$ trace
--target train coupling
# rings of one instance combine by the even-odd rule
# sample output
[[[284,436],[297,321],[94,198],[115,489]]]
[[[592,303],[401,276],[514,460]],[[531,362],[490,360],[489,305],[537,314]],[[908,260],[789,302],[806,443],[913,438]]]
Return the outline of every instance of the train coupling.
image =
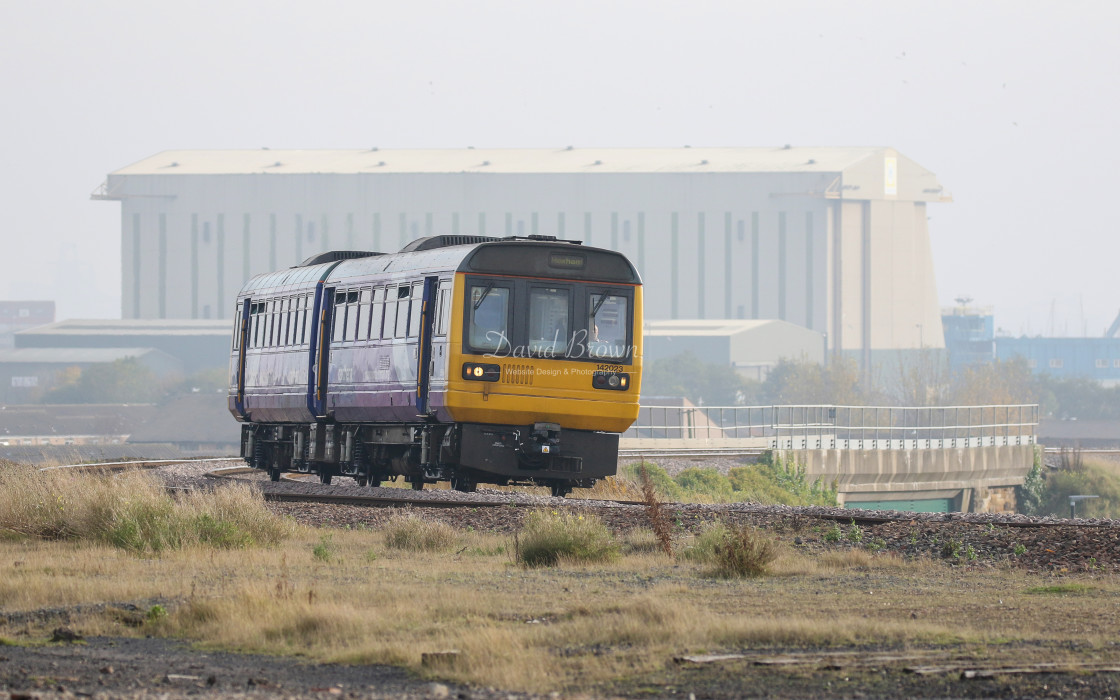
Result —
[[[554,423],[534,423],[530,432],[529,439],[524,442],[522,446],[523,451],[531,455],[544,455],[555,454],[558,450],[560,441],[561,425]]]

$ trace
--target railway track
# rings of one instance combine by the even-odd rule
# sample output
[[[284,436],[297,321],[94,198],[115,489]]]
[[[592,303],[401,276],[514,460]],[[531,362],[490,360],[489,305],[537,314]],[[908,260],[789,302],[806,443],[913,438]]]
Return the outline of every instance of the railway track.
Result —
[[[345,505],[370,508],[411,507],[415,508],[458,509],[497,508],[501,507],[530,508],[555,507],[561,503],[570,507],[598,508],[645,507],[645,502],[625,499],[581,498],[554,499],[524,498],[524,494],[512,493],[510,498],[497,499],[492,496],[471,496],[434,498],[417,495],[408,489],[380,489],[401,491],[401,495],[387,494],[331,493],[330,489],[349,489],[353,487],[325,486],[292,480],[307,487],[308,491],[296,492],[281,487],[279,491],[269,482],[264,483],[262,490],[264,498],[270,501],[296,503],[318,503],[326,505]],[[1054,519],[1004,519],[994,515],[957,513],[939,514],[919,514],[907,512],[872,512],[814,507],[796,508],[789,515],[846,524],[854,524],[862,527],[898,522],[920,521],[934,523],[990,524],[1015,528],[1048,528],[1071,525],[1095,528],[1117,528],[1117,523],[1105,521]],[[256,471],[246,467],[213,470],[206,475],[211,478],[226,479]],[[729,510],[766,510],[768,506],[740,503],[704,504]],[[700,504],[669,503],[662,504],[671,508],[686,508]]]

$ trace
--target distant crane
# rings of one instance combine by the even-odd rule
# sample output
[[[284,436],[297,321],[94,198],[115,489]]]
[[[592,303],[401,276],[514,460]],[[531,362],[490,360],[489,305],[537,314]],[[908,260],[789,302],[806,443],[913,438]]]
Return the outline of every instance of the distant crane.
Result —
[[[1104,337],[1109,338],[1113,337],[1117,337],[1118,332],[1120,332],[1120,314],[1119,312],[1116,318],[1106,332],[1105,331]]]

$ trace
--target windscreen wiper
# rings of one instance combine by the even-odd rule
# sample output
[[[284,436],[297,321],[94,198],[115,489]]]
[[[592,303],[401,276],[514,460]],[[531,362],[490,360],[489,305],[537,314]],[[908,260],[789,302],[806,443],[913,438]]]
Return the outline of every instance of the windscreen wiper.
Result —
[[[494,283],[490,282],[482,294],[477,301],[474,302],[473,306],[473,310],[477,310],[490,292],[494,288]]]
[[[605,289],[600,298],[595,305],[590,314],[591,319],[595,317],[599,309],[607,299],[609,297]]]

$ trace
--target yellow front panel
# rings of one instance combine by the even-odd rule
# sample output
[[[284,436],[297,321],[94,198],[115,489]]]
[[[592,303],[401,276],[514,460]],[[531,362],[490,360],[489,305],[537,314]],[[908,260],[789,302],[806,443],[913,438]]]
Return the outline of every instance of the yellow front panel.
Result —
[[[462,345],[465,284],[463,274],[458,274],[455,279],[449,335],[449,376],[446,406],[455,421],[462,422],[521,425],[542,422],[559,423],[563,428],[623,433],[638,417],[642,346],[642,288],[637,286],[634,295],[634,345],[631,364],[603,363],[602,367],[618,367],[630,374],[631,386],[627,391],[592,389],[592,375],[601,366],[594,362],[517,357],[490,357],[474,354],[464,354]],[[497,382],[469,381],[462,379],[462,365],[466,362],[482,362],[501,365],[503,378]]]

